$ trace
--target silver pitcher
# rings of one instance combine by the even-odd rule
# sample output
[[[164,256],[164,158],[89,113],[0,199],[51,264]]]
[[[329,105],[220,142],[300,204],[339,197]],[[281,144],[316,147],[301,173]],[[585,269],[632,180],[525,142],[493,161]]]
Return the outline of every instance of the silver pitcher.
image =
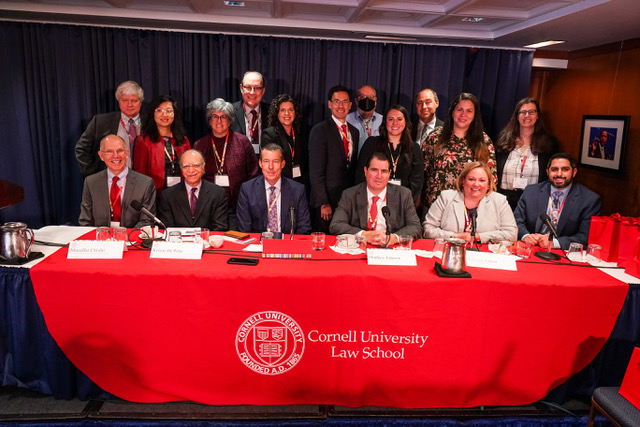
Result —
[[[16,261],[26,259],[29,257],[31,247],[34,241],[34,235],[33,230],[29,229],[26,224],[18,222],[9,222],[0,226],[0,259],[11,261]]]
[[[446,241],[441,260],[441,268],[447,273],[454,274],[463,273],[466,268],[466,248],[465,246],[466,242],[464,239],[450,238],[445,240]]]

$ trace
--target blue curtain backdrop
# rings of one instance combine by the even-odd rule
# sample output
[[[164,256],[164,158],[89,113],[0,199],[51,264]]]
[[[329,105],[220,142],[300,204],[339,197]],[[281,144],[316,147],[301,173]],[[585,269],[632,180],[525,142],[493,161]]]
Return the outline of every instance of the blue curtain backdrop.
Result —
[[[190,140],[194,141],[208,132],[202,109],[212,98],[221,97],[232,102],[240,99],[238,85],[245,70],[260,70],[266,78],[266,102],[281,93],[290,93],[303,104],[307,129],[327,116],[326,92],[330,86],[341,83],[353,89],[367,83],[377,88],[380,113],[392,103],[401,103],[415,115],[414,94],[421,89],[429,86],[438,92],[440,100],[439,117],[445,116],[451,100],[464,90],[476,94],[482,103],[482,116],[487,133],[493,140],[507,121],[515,102],[528,94],[533,52],[524,51],[432,46],[187,33],[26,23],[0,22],[0,126],[1,132],[0,177],[25,188],[25,202],[0,210],[0,222],[20,220],[35,228],[51,224],[77,223],[83,182],[74,157],[75,143],[94,114],[118,110],[114,92],[120,82],[131,79],[141,84],[147,101],[159,94],[171,94],[181,103]]]

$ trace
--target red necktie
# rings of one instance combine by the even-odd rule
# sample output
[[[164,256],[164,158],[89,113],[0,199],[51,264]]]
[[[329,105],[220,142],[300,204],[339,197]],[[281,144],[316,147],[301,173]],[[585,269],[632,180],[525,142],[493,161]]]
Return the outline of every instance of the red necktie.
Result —
[[[117,183],[120,177],[114,176],[112,183],[110,194],[111,205],[112,209],[112,220],[115,222],[120,222],[121,218],[121,200],[120,196],[121,190]]]
[[[375,230],[375,228],[377,224],[377,213],[378,215],[377,201],[379,200],[379,196],[373,196],[372,198],[369,216],[368,225],[368,230]]]
[[[195,217],[196,206],[197,202],[196,192],[197,188],[193,187],[192,189],[191,187],[190,202],[190,207],[192,218]]]
[[[349,157],[349,144],[347,136],[347,128],[346,124],[342,124],[341,127],[342,131],[343,143],[345,151],[345,155],[348,160]]]

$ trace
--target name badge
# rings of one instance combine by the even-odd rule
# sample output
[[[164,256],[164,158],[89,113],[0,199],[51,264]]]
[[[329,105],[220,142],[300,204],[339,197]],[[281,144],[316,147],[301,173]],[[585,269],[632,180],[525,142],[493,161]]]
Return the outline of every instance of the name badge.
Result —
[[[299,164],[298,166],[293,166],[292,169],[292,174],[293,178],[297,178],[301,176],[301,172]]]
[[[393,179],[391,179],[387,182],[398,186],[399,186],[403,185],[401,184],[401,180]]]
[[[215,178],[215,184],[222,187],[228,187],[230,186],[229,181],[229,176],[227,175],[216,175]]]
[[[67,258],[70,259],[122,259],[123,257],[124,246],[125,242],[123,241],[101,241],[79,240],[70,242]]]
[[[254,153],[258,155],[260,152],[260,145],[258,144],[251,144],[253,145]]]
[[[514,178],[513,185],[514,189],[524,189],[528,184],[528,182],[526,178]]]
[[[170,187],[179,183],[180,183],[181,179],[179,176],[168,176],[170,177],[166,177],[167,183],[167,187]]]
[[[157,241],[153,243],[150,258],[171,259],[195,259],[200,260],[202,256],[203,247],[202,243],[167,242],[164,241]]]

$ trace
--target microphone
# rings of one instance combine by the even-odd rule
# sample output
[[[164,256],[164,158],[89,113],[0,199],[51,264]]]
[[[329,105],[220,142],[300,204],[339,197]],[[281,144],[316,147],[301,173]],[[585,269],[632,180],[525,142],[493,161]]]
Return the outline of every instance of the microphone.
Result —
[[[163,222],[141,204],[141,202],[137,200],[132,200],[130,204],[131,207],[138,212],[141,212],[152,218],[155,223],[161,226],[166,230],[167,227],[165,226]]]
[[[383,206],[381,210],[381,211],[386,223],[386,235],[390,235],[391,234],[391,230],[390,215],[391,215],[390,210],[387,206]]]
[[[471,222],[471,237],[472,247],[468,249],[471,250],[477,250],[479,249],[473,247],[473,244],[476,243],[477,220],[477,208],[473,208],[471,209],[467,209]]]
[[[296,211],[295,203],[292,202],[289,207],[291,227],[290,234],[290,240],[293,240],[295,225],[296,217],[295,219]]]
[[[539,217],[548,228],[550,237],[555,237],[553,238],[559,239],[556,231],[549,216],[545,213],[541,213]],[[549,261],[556,261],[561,258],[558,254],[550,252],[552,246],[550,246],[547,252],[541,251],[536,252],[535,255],[539,258]]]

